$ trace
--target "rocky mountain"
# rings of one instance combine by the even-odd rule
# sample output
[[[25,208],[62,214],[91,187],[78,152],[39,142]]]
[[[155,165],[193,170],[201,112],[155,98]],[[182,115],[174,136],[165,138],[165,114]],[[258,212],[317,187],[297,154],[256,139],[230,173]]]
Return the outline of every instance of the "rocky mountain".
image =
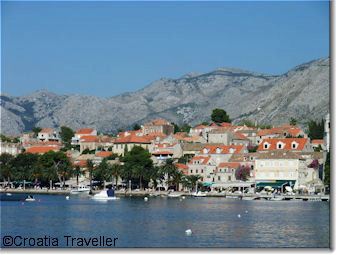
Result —
[[[76,129],[82,127],[93,127],[102,132],[114,132],[118,129],[131,127],[135,123],[142,123],[153,118],[162,117],[177,123],[188,123],[193,125],[209,119],[212,109],[217,108],[225,109],[233,120],[237,121],[248,119],[262,123],[270,123],[275,124],[286,123],[292,117],[304,122],[310,119],[321,119],[329,110],[329,82],[330,58],[314,61],[298,66],[284,74],[275,76],[228,68],[221,68],[205,74],[190,73],[178,79],[163,78],[154,82],[140,90],[108,98],[78,95],[59,95],[46,91],[37,91],[27,96],[15,97],[1,94],[1,133],[9,135],[14,135],[29,130],[34,126],[47,127],[57,127],[63,125]]]

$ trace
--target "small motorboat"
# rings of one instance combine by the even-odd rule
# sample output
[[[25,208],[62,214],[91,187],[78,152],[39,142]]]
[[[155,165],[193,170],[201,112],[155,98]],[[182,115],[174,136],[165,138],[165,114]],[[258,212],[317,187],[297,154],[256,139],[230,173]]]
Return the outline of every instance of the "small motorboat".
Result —
[[[166,196],[173,198],[181,197],[183,195],[180,193],[172,192],[170,193]]]
[[[92,198],[92,199],[97,200],[117,200],[121,198],[115,196],[114,191],[113,189],[109,189],[107,190],[103,190],[97,194],[95,194]]]
[[[206,193],[204,193],[200,191],[196,192],[192,194],[194,197],[206,197]]]
[[[29,194],[25,200],[27,202],[34,202],[35,200],[36,199],[32,196],[30,195]]]
[[[76,188],[72,189],[71,189],[70,193],[75,195],[76,194],[89,194],[90,190],[90,188],[89,187],[81,186],[77,186]]]
[[[270,200],[271,201],[280,201],[284,200],[284,197],[282,196],[273,196],[275,197],[271,197]]]

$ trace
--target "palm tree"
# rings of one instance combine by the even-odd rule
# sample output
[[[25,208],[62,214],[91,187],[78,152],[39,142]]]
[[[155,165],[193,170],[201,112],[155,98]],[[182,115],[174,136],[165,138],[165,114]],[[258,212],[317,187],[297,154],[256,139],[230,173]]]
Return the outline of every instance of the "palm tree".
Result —
[[[89,158],[86,163],[87,163],[87,168],[89,172],[90,186],[90,192],[92,189],[92,179],[94,167],[94,165],[91,159],[90,161]]]
[[[111,167],[112,176],[114,177],[115,181],[116,188],[117,188],[118,180],[118,179],[121,174],[122,170],[122,166],[118,164],[113,164]]]
[[[173,162],[173,159],[168,159],[164,162],[166,163],[162,166],[161,167],[162,173],[166,176],[167,180],[167,185],[169,185],[170,180],[177,172],[178,171],[177,168]]]
[[[188,185],[190,189],[193,189],[194,186],[198,181],[201,177],[200,175],[191,175],[187,176],[188,181]]]
[[[183,173],[177,170],[173,175],[172,178],[172,185],[173,183],[176,187],[176,191],[179,191],[179,185],[181,182],[184,175],[182,174]]]
[[[77,164],[73,170],[73,174],[76,175],[76,181],[78,187],[79,185],[79,176],[81,173],[80,165],[79,167]]]

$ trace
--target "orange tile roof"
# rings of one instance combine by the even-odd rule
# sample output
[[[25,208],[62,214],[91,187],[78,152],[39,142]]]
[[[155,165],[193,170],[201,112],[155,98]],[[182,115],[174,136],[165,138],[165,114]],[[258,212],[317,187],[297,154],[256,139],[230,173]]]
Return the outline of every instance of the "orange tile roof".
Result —
[[[188,166],[185,164],[179,163],[175,163],[175,165],[177,168],[184,169],[188,169]]]
[[[75,166],[86,167],[87,165],[87,160],[76,160],[74,163]]]
[[[51,128],[42,128],[40,132],[38,133],[52,133],[55,131]]]
[[[206,154],[216,154],[217,147],[218,148],[220,148],[221,152],[220,154],[228,154],[230,153],[230,149],[234,149],[234,154],[241,153],[244,148],[244,146],[242,145],[207,145],[199,152],[202,154],[204,154],[204,150],[205,148],[209,150],[210,151]]]
[[[277,149],[277,143],[280,142],[284,143],[285,144],[283,149],[281,150],[303,150],[308,141],[308,139],[306,138],[269,138],[267,139],[263,139],[263,140],[259,145],[257,149],[259,151],[266,151],[275,150],[279,150],[281,149]],[[298,143],[298,145],[296,149],[292,149],[292,142],[294,142]],[[266,143],[266,142],[271,145],[266,150],[264,147],[264,143]]]
[[[239,162],[223,162],[219,164],[218,167],[221,168],[237,168],[241,165],[240,164]]]
[[[208,127],[208,126],[200,124],[192,128],[195,129],[203,129]]]
[[[154,155],[173,155],[173,152],[167,151],[157,151],[152,153]]]
[[[219,126],[226,127],[230,127],[233,125],[230,123],[224,122],[219,124],[221,125]]]
[[[199,164],[207,164],[210,159],[210,156],[194,156],[190,161],[189,163],[191,163],[197,160],[202,162]]]
[[[324,140],[322,139],[314,139],[310,142],[313,144],[324,144]]]
[[[55,151],[55,152],[60,150],[60,147],[58,146],[32,146],[34,147],[27,148],[26,151],[28,153],[38,154],[42,154],[50,151]]]
[[[115,140],[115,143],[131,143],[146,144],[150,144],[153,139],[153,138],[146,136],[140,136],[131,135],[124,137],[120,137]]]
[[[88,134],[88,135],[92,133],[94,130],[95,129],[89,128],[81,128],[83,129],[78,129],[76,132],[76,134]]]
[[[302,133],[304,132],[299,128],[298,127],[285,124],[285,125],[280,126],[278,127],[274,127],[270,129],[263,129],[258,131],[257,135],[260,136],[264,136],[276,134],[280,134],[287,133],[293,136],[297,136]]]
[[[110,151],[100,151],[96,153],[96,156],[99,157],[104,157],[102,158],[108,157],[112,155],[112,152]]]
[[[236,132],[234,134],[236,139],[245,140],[249,139],[244,135],[242,133]]]
[[[96,136],[89,135],[87,136],[83,136],[80,138],[80,142],[98,142],[98,137]]]

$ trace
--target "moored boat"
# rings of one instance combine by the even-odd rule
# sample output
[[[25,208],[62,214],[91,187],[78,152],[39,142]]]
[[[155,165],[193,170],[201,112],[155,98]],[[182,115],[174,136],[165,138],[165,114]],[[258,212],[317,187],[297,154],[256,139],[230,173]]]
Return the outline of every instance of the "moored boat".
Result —
[[[70,193],[73,194],[89,194],[90,190],[90,188],[89,187],[81,186],[77,186],[76,188],[72,189],[71,189]]]
[[[97,194],[95,194],[92,198],[92,199],[97,200],[117,200],[120,198],[115,196],[114,191],[113,189],[109,189],[107,190],[103,190]]]

